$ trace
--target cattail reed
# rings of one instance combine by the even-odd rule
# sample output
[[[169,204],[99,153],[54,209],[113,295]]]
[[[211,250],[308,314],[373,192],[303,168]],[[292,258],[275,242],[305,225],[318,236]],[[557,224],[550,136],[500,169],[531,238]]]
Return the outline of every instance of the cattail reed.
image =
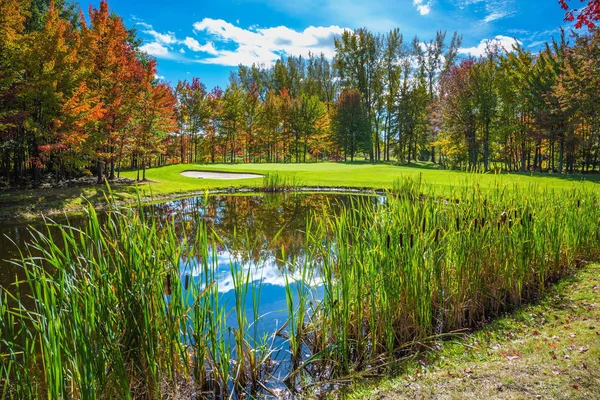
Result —
[[[423,183],[409,178],[398,183],[399,190],[383,204],[363,199],[335,214],[328,209],[307,222],[304,257],[282,265],[285,272],[285,296],[287,320],[278,335],[253,333],[259,321],[260,287],[253,293],[249,274],[231,260],[229,272],[233,280],[232,305],[222,301],[216,257],[210,257],[223,242],[202,223],[195,234],[181,240],[174,224],[160,224],[140,205],[136,211],[115,209],[106,225],[100,222],[93,207],[88,208],[88,223],[83,232],[63,225],[58,240],[39,233],[31,248],[42,256],[27,253],[21,262],[34,302],[27,309],[20,301],[15,312],[7,308],[4,292],[0,291],[0,325],[3,345],[28,349],[39,349],[39,355],[29,350],[9,361],[14,374],[15,398],[103,398],[168,397],[179,388],[172,386],[187,383],[218,398],[253,396],[267,378],[275,353],[286,354],[285,364],[295,367],[288,375],[288,383],[303,382],[306,371],[311,371],[310,382],[338,380],[368,368],[379,370],[405,354],[407,343],[422,342],[436,334],[477,326],[482,319],[499,315],[504,309],[538,297],[551,282],[599,252],[600,197],[597,192],[580,189],[539,195],[539,188],[493,187],[484,193],[470,185],[451,188],[447,203],[422,195]],[[314,276],[321,286],[318,291],[310,286]],[[202,270],[202,275],[190,277],[191,268]],[[37,356],[44,368],[31,368]],[[9,378],[0,367],[0,384]],[[271,188],[281,184],[272,176]],[[275,338],[284,342],[273,345]]]

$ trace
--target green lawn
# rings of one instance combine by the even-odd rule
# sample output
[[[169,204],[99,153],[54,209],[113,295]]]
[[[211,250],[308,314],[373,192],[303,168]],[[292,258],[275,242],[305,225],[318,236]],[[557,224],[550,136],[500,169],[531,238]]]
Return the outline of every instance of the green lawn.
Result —
[[[303,186],[347,187],[376,188],[391,188],[394,181],[407,176],[418,177],[420,173],[423,181],[435,192],[439,193],[452,186],[471,184],[475,181],[484,187],[494,183],[528,185],[535,184],[542,188],[567,189],[577,185],[582,185],[596,190],[600,189],[600,175],[566,175],[518,174],[471,174],[463,172],[440,170],[433,167],[417,166],[396,166],[384,164],[358,163],[313,163],[309,164],[219,164],[205,165],[181,164],[149,169],[146,174],[151,183],[141,187],[151,189],[154,194],[159,195],[199,191],[206,189],[234,187],[260,187],[263,179],[226,180],[215,180],[183,177],[180,172],[189,170],[243,172],[263,174],[276,172],[283,177],[293,178]],[[126,177],[135,178],[137,173],[132,171],[121,174]]]
[[[146,199],[160,200],[201,193],[208,189],[219,189],[247,187],[258,188],[263,184],[263,178],[238,180],[217,180],[190,178],[181,175],[182,171],[193,170],[259,173],[257,174],[276,173],[283,177],[293,179],[300,185],[307,186],[370,188],[386,189],[392,187],[394,181],[403,177],[421,177],[427,189],[438,195],[444,195],[451,186],[472,184],[476,182],[484,188],[494,183],[526,185],[537,184],[540,190],[551,189],[568,189],[578,185],[600,191],[600,175],[560,175],[534,174],[471,174],[463,172],[440,170],[431,164],[423,165],[401,166],[360,162],[350,163],[269,164],[207,164],[203,165],[181,164],[148,169],[146,175],[149,182],[126,186],[122,185],[113,187],[113,194],[120,202],[135,201],[138,189]],[[84,197],[100,207],[104,204],[105,185],[99,185],[95,187],[27,190],[11,190],[0,192],[0,220],[32,219],[44,215],[81,212]],[[120,174],[124,177],[136,179],[137,171],[127,171]]]

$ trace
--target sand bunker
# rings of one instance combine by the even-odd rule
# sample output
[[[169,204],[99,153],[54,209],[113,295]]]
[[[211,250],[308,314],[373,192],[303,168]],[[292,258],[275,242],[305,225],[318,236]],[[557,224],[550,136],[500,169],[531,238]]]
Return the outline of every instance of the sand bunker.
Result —
[[[204,179],[227,180],[245,179],[262,178],[264,175],[245,173],[238,173],[220,172],[198,171],[183,171],[181,174],[186,177]]]

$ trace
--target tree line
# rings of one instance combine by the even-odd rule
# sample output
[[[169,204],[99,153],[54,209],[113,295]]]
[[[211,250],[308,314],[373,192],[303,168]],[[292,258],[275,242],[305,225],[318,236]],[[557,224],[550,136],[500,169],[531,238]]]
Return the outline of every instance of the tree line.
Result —
[[[28,0],[1,0],[0,6],[0,175],[10,184],[21,184],[29,180],[35,186],[39,185],[41,173],[51,173],[58,179],[69,179],[74,175],[92,172],[97,174],[99,183],[105,176],[113,179],[123,165],[144,167],[152,159],[163,155],[171,134],[176,130],[175,97],[170,86],[156,81],[156,61],[139,52],[139,42],[135,37],[135,32],[126,28],[121,18],[109,12],[107,1],[102,0],[98,9],[90,6],[87,17],[66,1]]]
[[[325,160],[344,161],[400,162],[428,161],[450,168],[516,171],[596,172],[599,166],[600,134],[598,110],[600,79],[600,31],[591,25],[585,34],[564,34],[549,43],[536,54],[519,45],[506,50],[493,41],[479,58],[460,55],[461,36],[440,31],[429,41],[405,39],[398,28],[382,35],[363,28],[345,32],[334,41],[335,55],[331,60],[322,55],[286,56],[270,65],[239,66],[231,75],[227,87],[208,89],[198,78],[179,82],[173,87],[156,79],[156,61],[139,50],[141,42],[108,7],[106,0],[88,10],[87,17],[66,0],[1,0],[0,11],[0,177],[10,184],[39,183],[42,174],[51,174],[59,180],[92,173],[101,181],[103,177],[114,178],[122,168],[137,168],[143,180],[146,167],[171,163],[308,162]]]

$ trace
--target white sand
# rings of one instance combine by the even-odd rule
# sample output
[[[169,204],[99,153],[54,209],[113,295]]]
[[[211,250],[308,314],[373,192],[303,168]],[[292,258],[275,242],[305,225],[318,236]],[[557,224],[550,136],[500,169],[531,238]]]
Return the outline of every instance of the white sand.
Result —
[[[219,172],[197,171],[183,171],[181,174],[186,177],[204,179],[227,180],[246,179],[261,178],[264,176],[259,174],[239,173]]]

